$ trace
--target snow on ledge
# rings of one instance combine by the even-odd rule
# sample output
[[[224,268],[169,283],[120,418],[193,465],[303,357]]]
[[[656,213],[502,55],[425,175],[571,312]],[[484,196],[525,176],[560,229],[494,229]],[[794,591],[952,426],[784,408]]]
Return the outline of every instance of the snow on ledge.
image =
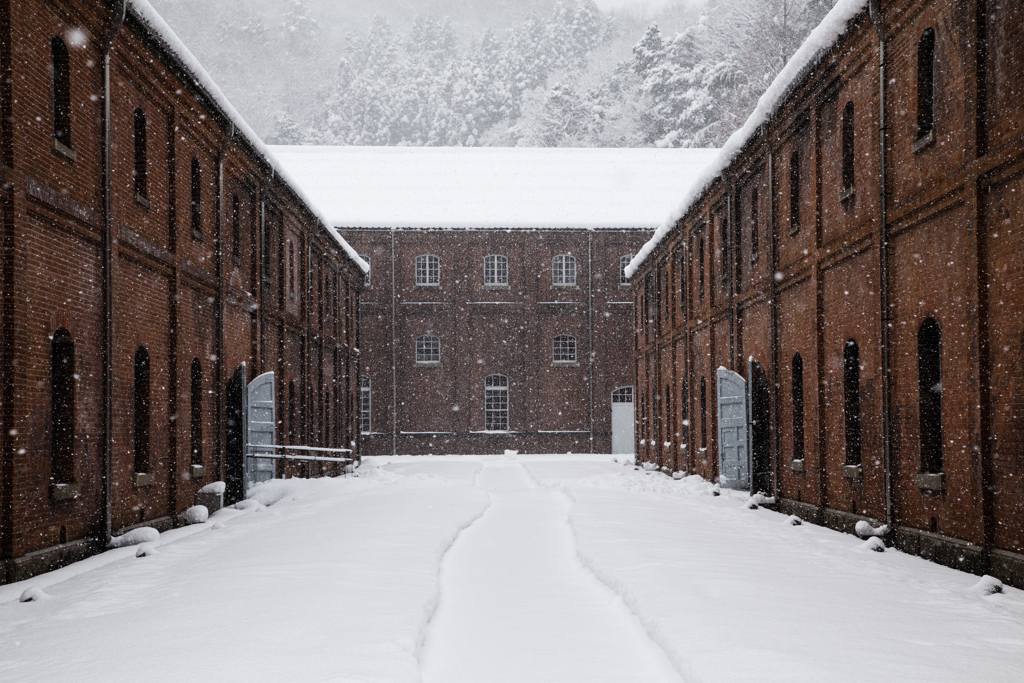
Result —
[[[160,15],[147,0],[129,0],[128,9],[170,52],[176,56],[194,79],[194,84],[206,93],[234,125],[237,133],[242,135],[265,159],[285,184],[289,186],[345,252],[366,274],[370,267],[335,229],[305,191],[292,177],[267,146],[232,105],[199,61],[184,44]]]
[[[732,134],[717,156],[705,169],[700,178],[688,188],[679,207],[671,213],[625,269],[625,275],[631,279],[647,258],[672,230],[680,219],[684,217],[715,181],[733,162],[763,124],[767,123],[783,103],[791,90],[849,28],[849,23],[867,8],[868,0],[838,0],[833,8],[812,32],[788,62],[759,100],[757,105],[742,127]]]

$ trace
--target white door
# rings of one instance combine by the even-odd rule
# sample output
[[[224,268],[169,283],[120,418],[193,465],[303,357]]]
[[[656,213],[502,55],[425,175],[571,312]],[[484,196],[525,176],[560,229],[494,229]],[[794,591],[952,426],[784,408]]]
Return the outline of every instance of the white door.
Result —
[[[612,398],[612,454],[634,455],[634,416],[633,387],[623,387],[613,391]]]
[[[717,369],[718,391],[719,470],[721,487],[740,489],[749,488],[748,414],[747,409],[746,383],[742,376],[723,367]]]
[[[256,377],[248,386],[247,442],[249,446],[274,446],[276,434],[275,409],[275,384],[273,371]],[[245,462],[245,494],[247,496],[249,488],[257,483],[275,478],[275,463],[274,459],[246,457]],[[246,452],[252,452],[248,447]]]

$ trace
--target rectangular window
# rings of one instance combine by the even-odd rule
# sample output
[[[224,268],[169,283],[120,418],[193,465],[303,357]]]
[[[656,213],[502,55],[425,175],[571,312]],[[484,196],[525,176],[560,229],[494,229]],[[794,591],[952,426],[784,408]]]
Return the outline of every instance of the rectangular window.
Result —
[[[506,256],[500,255],[489,255],[485,258],[484,277],[484,284],[491,286],[500,286],[509,284],[508,268],[508,260]]]
[[[555,286],[576,286],[576,262],[574,256],[567,254],[554,256],[552,263],[552,284]]]
[[[434,286],[439,285],[440,277],[439,257],[432,255],[421,255],[416,257],[415,265],[416,285],[421,286]]]
[[[489,375],[485,381],[485,431],[508,431],[509,423],[508,378],[503,375]]]
[[[439,337],[432,335],[423,335],[416,338],[416,363],[423,363],[432,364],[440,362],[440,350]]]
[[[577,359],[576,346],[576,338],[571,335],[556,335],[553,341],[553,362],[558,363],[575,363]]]
[[[620,285],[627,286],[631,283],[625,272],[628,265],[631,261],[634,255],[629,254],[620,256],[619,263],[619,279]]]
[[[369,377],[363,376],[360,379],[360,433],[367,434],[371,433],[371,381]]]
[[[365,281],[364,286],[368,288],[371,286],[371,261],[369,256],[364,254],[359,254],[359,257],[367,264],[368,268],[365,277]]]

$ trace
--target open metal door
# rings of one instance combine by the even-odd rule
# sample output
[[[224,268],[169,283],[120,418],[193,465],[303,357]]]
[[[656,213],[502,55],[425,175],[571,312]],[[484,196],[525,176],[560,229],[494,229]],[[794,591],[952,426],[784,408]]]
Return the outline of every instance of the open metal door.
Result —
[[[720,366],[717,371],[718,433],[719,463],[720,483],[722,487],[737,489],[748,489],[750,481],[750,469],[748,435],[748,404],[745,380],[738,374]]]
[[[276,440],[275,377],[272,371],[256,377],[249,385],[247,391],[247,456],[262,449],[252,449],[253,446],[275,446]],[[245,496],[253,485],[275,478],[275,460],[266,458],[245,457]],[[266,449],[268,453],[273,453],[273,449]]]
[[[241,363],[232,373],[226,388],[226,447],[225,480],[226,484],[225,503],[230,505],[244,499],[245,461],[248,411],[247,368],[245,363]]]

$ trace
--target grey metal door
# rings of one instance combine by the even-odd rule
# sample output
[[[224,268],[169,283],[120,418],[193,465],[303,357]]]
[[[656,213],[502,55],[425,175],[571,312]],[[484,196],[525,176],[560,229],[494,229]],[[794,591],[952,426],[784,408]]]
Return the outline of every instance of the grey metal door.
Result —
[[[749,488],[748,410],[747,406],[746,383],[742,376],[723,367],[717,369],[718,437],[720,484],[725,488],[744,489]]]
[[[247,453],[253,453],[252,446],[274,446],[276,442],[275,385],[274,372],[268,372],[257,377],[248,385],[247,426]],[[245,490],[247,495],[252,485],[275,478],[275,459],[245,457]]]
[[[634,454],[634,429],[635,417],[632,387],[623,387],[614,390],[612,394],[612,454]]]

